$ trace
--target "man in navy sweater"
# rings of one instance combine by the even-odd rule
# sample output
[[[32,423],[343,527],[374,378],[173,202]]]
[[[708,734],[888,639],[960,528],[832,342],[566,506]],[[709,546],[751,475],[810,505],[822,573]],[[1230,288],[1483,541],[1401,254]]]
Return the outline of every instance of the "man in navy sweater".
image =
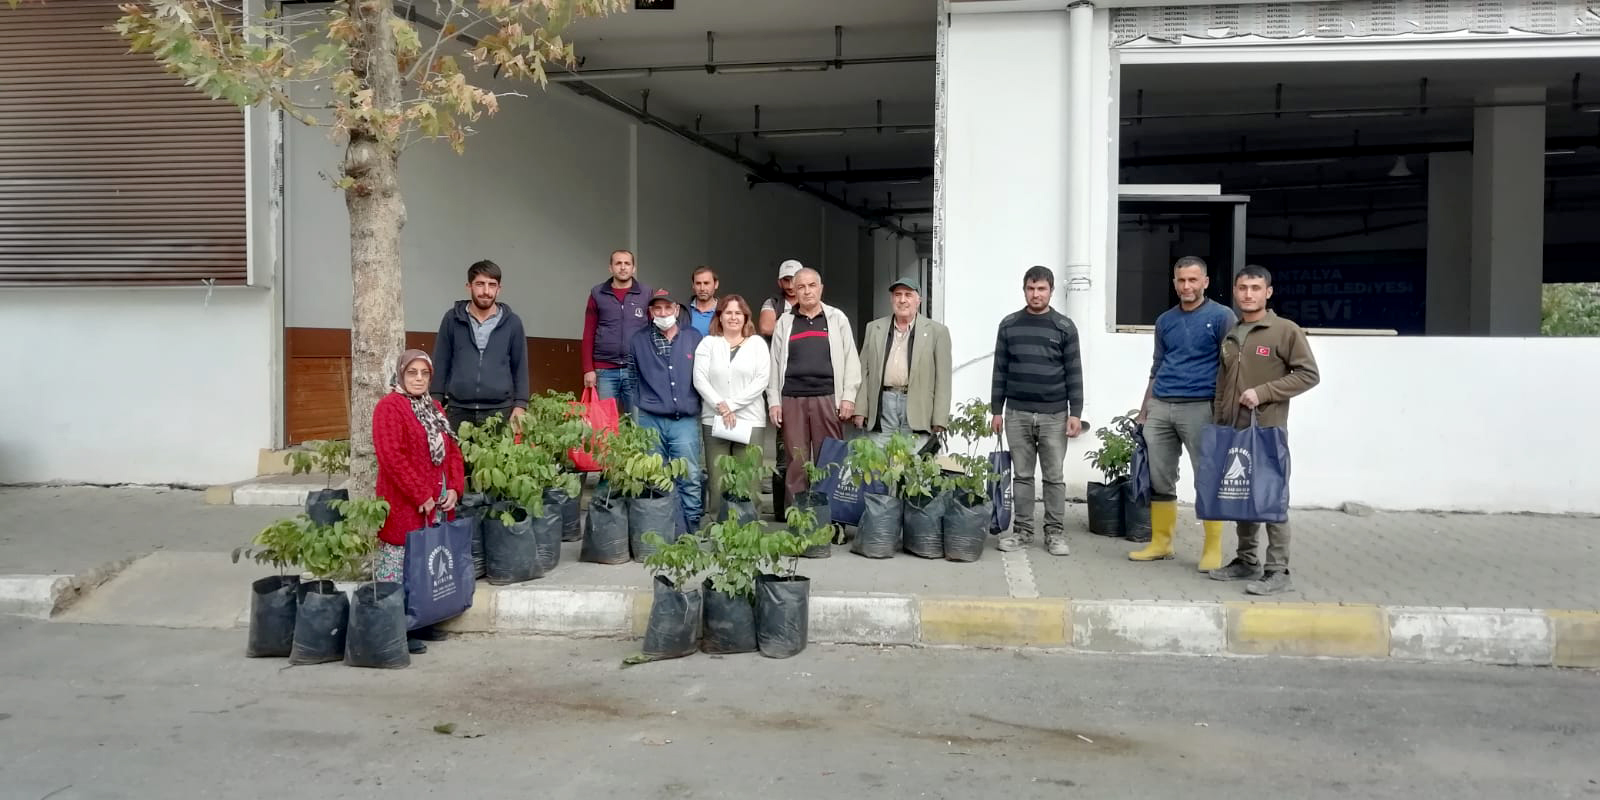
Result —
[[[680,325],[680,306],[666,289],[656,289],[647,303],[651,325],[635,333],[629,341],[629,358],[636,395],[635,416],[639,426],[657,431],[660,440],[658,452],[667,460],[682,458],[688,465],[688,475],[677,480],[677,491],[684,520],[690,530],[697,530],[702,512],[700,398],[693,385],[693,356],[703,336],[694,328]]]
[[[1197,471],[1203,432],[1210,423],[1222,342],[1237,321],[1231,309],[1204,296],[1209,283],[1207,264],[1196,256],[1185,256],[1173,264],[1173,283],[1180,303],[1157,317],[1152,371],[1137,420],[1144,426],[1151,476],[1151,541],[1145,548],[1129,553],[1130,561],[1155,561],[1173,558],[1172,542],[1177,523],[1176,485],[1179,475],[1180,448],[1188,451],[1191,466]],[[1203,521],[1204,541],[1198,568],[1203,572],[1221,568],[1221,521]]]
[[[1068,439],[1077,437],[1082,431],[1081,417],[1084,399],[1079,338],[1074,323],[1049,305],[1054,286],[1053,273],[1044,266],[1033,266],[1024,275],[1025,308],[1004,318],[998,328],[993,364],[991,409],[993,431],[1004,432],[1013,456],[1014,519],[1011,532],[997,543],[1001,551],[1019,550],[1031,544],[1034,529],[1035,467],[1043,475],[1045,548],[1051,555],[1065,556],[1070,553],[1064,529],[1065,501],[1064,461]]]

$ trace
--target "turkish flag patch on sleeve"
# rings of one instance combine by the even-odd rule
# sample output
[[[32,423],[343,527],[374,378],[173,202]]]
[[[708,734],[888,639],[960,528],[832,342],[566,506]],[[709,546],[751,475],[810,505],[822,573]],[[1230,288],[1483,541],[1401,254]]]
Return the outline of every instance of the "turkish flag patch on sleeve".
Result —
[[[1259,346],[1255,349],[1258,356],[1269,357],[1271,356],[1271,348],[1264,346]]]

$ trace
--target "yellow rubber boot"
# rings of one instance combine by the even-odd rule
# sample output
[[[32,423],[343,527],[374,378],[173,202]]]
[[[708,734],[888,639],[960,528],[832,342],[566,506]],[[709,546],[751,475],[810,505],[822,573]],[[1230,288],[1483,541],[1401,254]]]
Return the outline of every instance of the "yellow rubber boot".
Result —
[[[1223,523],[1219,521],[1203,521],[1204,539],[1202,554],[1197,569],[1203,573],[1222,568],[1222,543]]]
[[[1143,549],[1129,553],[1128,558],[1133,561],[1153,561],[1173,558],[1172,540],[1177,520],[1177,501],[1152,501],[1150,507],[1152,541]]]

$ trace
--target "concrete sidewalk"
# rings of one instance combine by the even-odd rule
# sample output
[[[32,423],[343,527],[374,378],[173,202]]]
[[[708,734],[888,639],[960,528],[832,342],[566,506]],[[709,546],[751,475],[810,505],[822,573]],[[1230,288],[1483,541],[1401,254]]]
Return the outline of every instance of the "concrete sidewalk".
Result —
[[[1385,513],[1359,517],[1333,511],[1297,511],[1292,565],[1297,591],[1272,598],[1247,598],[1239,585],[1215,582],[1195,570],[1201,530],[1185,512],[1176,560],[1136,565],[1124,557],[1133,544],[1088,535],[1081,504],[1067,511],[1072,556],[1051,557],[1038,548],[1004,555],[991,547],[976,564],[929,561],[904,554],[882,561],[864,559],[836,546],[831,559],[802,561],[801,571],[812,580],[814,634],[819,640],[874,643],[1066,646],[1127,652],[1241,653],[1255,652],[1376,657],[1461,658],[1509,663],[1600,664],[1600,522],[1596,518]],[[266,572],[256,564],[230,564],[226,552],[293,508],[206,505],[200,491],[74,488],[0,489],[0,572],[60,578],[154,551],[60,617],[75,621],[213,627],[237,625],[248,607],[248,581]],[[480,631],[627,635],[642,625],[639,602],[648,610],[649,577],[640,565],[604,566],[576,562],[577,545],[568,544],[560,567],[544,579],[515,587],[480,587],[479,603],[460,627]]]

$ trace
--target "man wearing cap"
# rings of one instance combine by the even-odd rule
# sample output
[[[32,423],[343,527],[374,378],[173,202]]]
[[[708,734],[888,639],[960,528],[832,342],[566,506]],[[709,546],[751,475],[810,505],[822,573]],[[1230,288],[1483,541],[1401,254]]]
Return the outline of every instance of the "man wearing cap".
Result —
[[[778,285],[781,291],[766,300],[759,311],[758,332],[764,337],[771,337],[779,317],[791,311],[796,303],[796,295],[792,279],[803,267],[802,263],[793,259],[782,261],[778,270]]]
[[[798,260],[788,259],[779,264],[777,283],[780,289],[779,293],[767,299],[760,308],[758,315],[757,330],[760,335],[768,340],[770,349],[771,337],[779,317],[792,311],[796,298],[793,283],[794,276],[803,266]],[[784,444],[783,428],[775,423],[772,427],[776,470],[771,481],[775,517],[782,519],[786,509],[786,475],[788,464],[788,451]]]
[[[693,355],[703,337],[696,329],[679,325],[680,306],[666,289],[657,289],[648,302],[650,325],[634,334],[630,340],[628,352],[632,382],[635,390],[635,417],[640,426],[657,432],[659,436],[658,452],[667,460],[682,458],[689,466],[686,476],[677,480],[677,491],[684,520],[691,531],[697,529],[702,511],[701,482],[701,439],[700,420],[701,400],[693,384]]]
[[[854,423],[884,443],[895,433],[916,434],[919,447],[930,434],[940,433],[948,426],[951,396],[951,342],[947,326],[919,314],[921,302],[919,283],[913,278],[900,278],[890,285],[892,314],[870,322],[865,329],[862,354],[863,380],[856,395]]]

